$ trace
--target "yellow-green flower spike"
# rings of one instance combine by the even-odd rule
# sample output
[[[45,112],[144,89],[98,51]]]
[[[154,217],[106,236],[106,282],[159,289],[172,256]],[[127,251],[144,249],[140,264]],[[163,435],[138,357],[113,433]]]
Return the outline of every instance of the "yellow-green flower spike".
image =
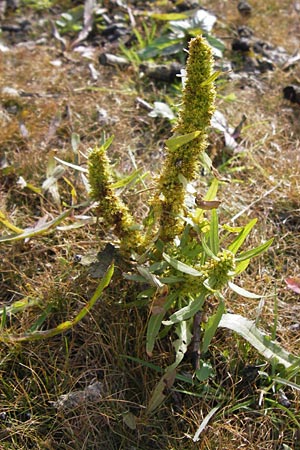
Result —
[[[132,249],[137,250],[141,240],[140,233],[136,230],[133,218],[128,209],[114,191],[112,187],[113,181],[108,157],[104,146],[94,148],[89,154],[88,161],[88,168],[90,188],[90,195],[92,199],[98,202],[98,210],[99,214],[103,219],[104,228],[108,230],[112,228],[116,235],[121,241],[121,249],[128,254]]]
[[[185,85],[183,91],[182,106],[177,124],[174,128],[175,135],[184,135],[198,131],[198,136],[189,142],[175,149],[168,149],[165,163],[159,180],[157,193],[152,202],[152,208],[155,216],[160,222],[160,237],[164,242],[172,240],[182,229],[182,222],[179,217],[184,211],[185,187],[182,182],[182,176],[188,181],[192,181],[198,173],[200,154],[205,151],[207,144],[206,130],[209,125],[214,111],[215,93],[213,70],[213,58],[211,48],[203,37],[199,36],[190,40],[189,49],[189,55],[187,60]]]
[[[213,79],[213,70],[214,60],[212,55],[212,51],[205,38],[199,36],[192,39],[189,44],[189,54],[186,66],[186,79],[183,94],[182,108],[180,112],[178,122],[174,129],[180,134],[186,134],[198,130],[205,132],[207,128],[210,124],[211,118],[215,110],[214,106],[216,93],[214,84],[208,80]]]

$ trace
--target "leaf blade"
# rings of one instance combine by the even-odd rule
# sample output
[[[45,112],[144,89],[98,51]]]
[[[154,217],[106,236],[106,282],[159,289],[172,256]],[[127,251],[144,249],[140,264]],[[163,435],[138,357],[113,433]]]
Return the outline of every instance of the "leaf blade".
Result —
[[[219,327],[228,329],[237,333],[247,341],[263,356],[269,361],[276,360],[287,368],[291,367],[295,363],[300,363],[300,358],[295,356],[288,352],[275,342],[270,340],[270,338],[256,327],[254,322],[240,315],[227,313],[223,315],[219,325]]]
[[[236,257],[236,261],[243,261],[257,256],[266,251],[272,244],[274,240],[274,238],[272,238],[265,242],[265,243],[260,245],[253,249],[242,253],[240,254]]]
[[[241,296],[246,298],[255,299],[259,299],[263,296],[262,295],[258,295],[254,293],[252,293],[241,287],[230,281],[229,280],[228,285],[232,291]]]
[[[163,258],[173,267],[177,270],[183,273],[185,273],[192,276],[197,277],[203,276],[203,273],[184,263],[183,263],[176,259],[171,257],[165,253],[162,254]]]
[[[234,241],[229,245],[228,250],[229,250],[234,254],[236,254],[238,250],[244,242],[245,240],[248,236],[252,228],[253,228],[257,221],[257,219],[253,219],[245,226],[244,226],[242,230]]]
[[[181,147],[182,146],[197,138],[201,133],[201,131],[195,131],[184,135],[176,136],[171,138],[166,141],[166,146],[167,146],[169,150],[174,151]]]
[[[215,334],[221,320],[223,314],[225,310],[225,305],[223,301],[220,301],[216,313],[209,318],[207,323],[205,327],[205,331],[203,336],[202,351],[204,353],[206,353],[211,342]]]

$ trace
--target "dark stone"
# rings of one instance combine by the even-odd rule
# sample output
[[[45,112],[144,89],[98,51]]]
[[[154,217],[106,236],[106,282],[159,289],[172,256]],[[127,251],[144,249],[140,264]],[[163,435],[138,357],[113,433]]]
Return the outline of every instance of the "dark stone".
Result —
[[[237,38],[232,41],[232,50],[235,51],[248,52],[250,49],[251,45],[248,39],[244,38]]]
[[[300,104],[300,86],[294,85],[289,85],[284,88],[283,91],[284,98],[294,103]]]
[[[151,79],[158,81],[170,82],[171,83],[178,79],[177,75],[180,74],[182,67],[181,63],[174,62],[174,63],[162,65],[148,65],[144,64],[140,65],[140,70],[145,73],[145,75]]]
[[[254,34],[253,30],[249,27],[244,25],[240,26],[239,26],[237,31],[240,38],[251,38]]]
[[[239,1],[239,2],[237,7],[240,14],[244,16],[249,16],[251,14],[252,10],[252,6],[246,1]]]

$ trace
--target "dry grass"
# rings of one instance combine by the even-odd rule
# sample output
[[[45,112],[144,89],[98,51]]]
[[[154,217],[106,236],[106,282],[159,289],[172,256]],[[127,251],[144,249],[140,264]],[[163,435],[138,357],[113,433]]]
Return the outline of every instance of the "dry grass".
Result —
[[[215,377],[202,385],[194,386],[178,381],[164,406],[151,418],[142,414],[159,376],[155,371],[127,358],[126,354],[145,361],[145,332],[147,312],[144,308],[125,307],[136,298],[136,287],[117,277],[93,310],[73,331],[44,342],[0,346],[0,438],[1,448],[17,450],[21,448],[90,450],[205,449],[281,449],[283,444],[299,450],[300,397],[294,390],[285,389],[291,405],[287,408],[274,403],[275,397],[261,381],[248,381],[244,367],[259,365],[266,371],[271,370],[251,348],[225,331],[218,332],[207,358],[215,368]],[[169,137],[170,125],[164,121],[151,119],[136,105],[135,98],[142,93],[150,102],[164,95],[155,85],[144,86],[132,69],[121,73],[112,68],[97,67],[101,74],[95,90],[85,89],[91,82],[87,62],[73,53],[63,55],[54,40],[49,45],[11,48],[0,60],[0,91],[7,86],[34,95],[18,97],[7,110],[7,96],[1,95],[1,107],[7,116],[1,115],[0,159],[4,154],[14,169],[0,174],[0,206],[14,224],[23,227],[32,225],[47,213],[52,218],[58,214],[58,208],[49,196],[40,196],[16,183],[20,176],[38,187],[44,181],[48,157],[54,150],[61,159],[72,160],[71,133],[76,132],[81,136],[80,150],[83,154],[100,140],[103,132],[116,135],[110,156],[118,171],[129,174],[133,169],[131,151],[139,165],[151,172],[147,182],[150,188],[152,175],[161,163],[164,139]],[[227,306],[234,312],[256,319],[265,330],[272,332],[277,321],[276,336],[285,348],[295,354],[300,354],[299,330],[291,326],[299,324],[300,310],[297,295],[285,288],[284,277],[299,276],[299,238],[300,224],[299,187],[300,173],[299,106],[293,107],[282,98],[282,87],[300,77],[296,67],[286,71],[276,68],[274,72],[260,76],[259,84],[241,88],[241,81],[233,81],[220,88],[222,96],[234,91],[237,98],[232,104],[220,98],[218,106],[232,126],[236,126],[246,112],[247,120],[241,135],[241,153],[228,160],[222,174],[231,182],[222,184],[220,196],[224,221],[244,209],[246,213],[235,222],[244,224],[249,218],[258,217],[259,221],[249,245],[275,235],[274,245],[268,254],[253,263],[241,282],[248,289],[268,295],[258,312],[257,301],[227,297]],[[110,237],[104,236],[100,224],[66,232],[61,231],[15,244],[1,244],[1,302],[6,304],[25,297],[39,299],[39,305],[10,319],[9,326],[16,332],[27,330],[48,304],[52,306],[45,325],[50,328],[73,316],[93,294],[98,282],[87,275],[86,269],[74,262],[75,255],[101,249]],[[295,52],[299,38],[299,15],[289,1],[264,2],[252,0],[253,14],[249,19],[241,18],[236,10],[236,2],[205,1],[201,3],[220,16],[218,34],[232,37],[232,30],[245,21],[255,30],[256,36]],[[104,385],[101,401],[82,404],[71,410],[57,411],[54,405],[60,395],[85,388],[96,379]],[[221,407],[197,444],[191,439],[204,418],[217,403]],[[170,350],[168,342],[161,342],[151,362],[161,367],[167,364]],[[130,194],[126,200],[139,216],[144,216],[147,193],[140,197]],[[67,169],[66,176],[75,183],[79,201],[84,201],[86,193],[72,171]],[[129,411],[137,416],[137,428],[133,431],[124,422],[124,413]],[[112,122],[105,126],[98,120],[97,107],[105,107]],[[64,181],[59,180],[61,198],[70,203],[70,189]],[[22,136],[20,123],[25,123],[29,136]],[[50,63],[60,58],[63,64],[58,68]],[[211,146],[221,151],[211,134]],[[187,360],[181,370],[192,371]],[[206,180],[201,181],[205,190]]]

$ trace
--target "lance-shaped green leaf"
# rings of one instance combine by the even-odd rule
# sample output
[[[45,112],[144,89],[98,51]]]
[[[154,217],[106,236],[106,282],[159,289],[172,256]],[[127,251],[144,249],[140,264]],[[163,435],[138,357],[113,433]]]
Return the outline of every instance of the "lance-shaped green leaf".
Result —
[[[272,238],[263,244],[251,250],[241,253],[236,257],[236,261],[241,261],[245,260],[250,259],[259,255],[265,251],[272,245],[274,238]]]
[[[192,317],[199,311],[201,310],[204,303],[206,297],[209,292],[205,290],[194,300],[188,305],[182,308],[170,316],[169,320],[168,321],[164,321],[163,324],[167,326],[177,323],[181,321],[187,320]]]
[[[175,20],[174,21],[186,19],[187,18],[187,14],[185,13],[153,13],[149,12],[147,15],[156,20],[169,21]]]
[[[166,146],[167,146],[169,150],[174,151],[198,137],[200,135],[201,131],[196,131],[182,135],[176,136],[171,138],[166,141]]]
[[[252,228],[253,228],[257,221],[257,219],[253,219],[245,226],[234,241],[229,245],[228,250],[230,250],[233,254],[237,254],[236,253],[243,243],[248,236]]]
[[[6,313],[6,309],[5,305],[2,309],[1,318],[0,324],[0,328],[1,330],[5,327],[6,321],[6,317],[7,317]]]
[[[54,159],[60,163],[75,170],[85,173],[88,173],[88,169],[85,168],[80,166],[63,160],[55,156]]]
[[[294,363],[298,362],[300,365],[300,358],[293,355],[281,347],[278,343],[271,341],[270,337],[258,329],[253,321],[249,320],[242,316],[237,314],[223,314],[220,322],[219,327],[228,329],[237,333],[241,336],[255,348],[266,360],[275,361],[287,368],[291,367]]]
[[[122,413],[123,420],[126,425],[132,430],[136,430],[137,426],[137,418],[134,414],[129,411],[125,411],[127,412]]]
[[[141,175],[141,173],[143,169],[141,168],[139,168],[129,175],[111,184],[111,188],[114,189],[118,189],[123,188],[128,185],[132,183],[136,183],[136,182],[141,180],[146,177],[148,173],[145,173]]]
[[[176,327],[176,333],[178,337],[178,339],[173,342],[173,345],[175,349],[176,355],[175,362],[170,366],[169,366],[168,370],[172,370],[176,368],[180,363],[184,357],[185,354],[191,341],[192,334],[191,334],[189,325],[188,325],[187,321],[181,321]]]
[[[165,315],[165,312],[162,312],[158,314],[152,314],[148,322],[146,337],[146,351],[147,355],[151,357],[153,352],[154,345],[162,323],[163,319]]]
[[[8,315],[15,314],[20,311],[24,311],[24,310],[33,306],[39,305],[42,301],[39,299],[34,299],[29,297],[25,297],[21,299],[14,302],[10,305],[5,306],[0,308],[0,315],[4,314]]]
[[[55,166],[45,181],[43,182],[42,187],[43,191],[47,191],[48,190],[64,175],[65,171],[65,169],[61,166]]]
[[[174,294],[170,294],[166,300],[166,302],[163,306],[163,311],[157,314],[152,313],[150,318],[148,322],[146,337],[146,352],[150,357],[152,354],[156,338],[157,338],[162,322],[167,310],[168,310],[176,298],[177,294],[173,293]]]
[[[199,158],[201,163],[205,170],[206,169],[209,173],[212,169],[213,164],[211,159],[205,151],[203,151],[200,155],[200,157]]]
[[[250,259],[245,259],[245,260],[238,262],[235,269],[233,273],[233,276],[235,276],[241,273],[246,270],[246,269],[249,265],[250,261]]]
[[[216,209],[211,210],[210,230],[210,235],[209,237],[210,247],[212,251],[216,256],[219,251],[219,239],[218,220],[218,215]]]
[[[232,291],[241,296],[246,298],[255,299],[259,299],[263,296],[262,295],[258,295],[250,292],[243,288],[229,281],[228,284],[228,285]]]
[[[90,300],[75,317],[73,320],[66,321],[60,324],[56,327],[49,330],[41,331],[37,331],[25,333],[19,335],[15,335],[4,333],[0,335],[0,342],[13,343],[30,341],[34,341],[52,337],[63,332],[66,332],[79,322],[91,309],[99,298],[103,291],[109,284],[114,271],[114,265],[112,264],[108,269],[105,275],[102,279],[97,288],[94,294]]]
[[[217,71],[215,72],[208,78],[199,85],[202,87],[206,86],[214,82],[222,73],[221,71]]]
[[[149,401],[148,407],[147,408],[145,413],[150,414],[154,412],[164,401],[167,395],[167,391],[171,388],[174,382],[176,375],[176,370],[174,369],[168,369],[161,379],[155,388]]]
[[[29,329],[27,332],[27,333],[31,333],[37,331],[42,325],[46,320],[53,308],[53,306],[48,304],[43,312]]]
[[[204,195],[204,200],[207,201],[211,201],[215,200],[217,193],[218,189],[218,185],[219,183],[217,179],[215,178],[214,178],[205,196]]]
[[[207,322],[205,326],[204,337],[203,335],[202,352],[206,353],[211,342],[211,341],[215,335],[216,331],[218,327],[223,314],[225,310],[225,305],[223,301],[221,300],[218,306],[216,313],[211,316],[210,317]]]
[[[17,227],[9,221],[5,215],[1,210],[0,213],[0,224],[1,224],[8,228],[17,234],[20,234],[24,232],[24,230],[18,227]]]
[[[300,391],[300,385],[290,381],[284,378],[278,377],[274,377],[271,379],[276,382],[290,387],[299,391]]]
[[[210,249],[206,243],[204,236],[203,236],[201,241],[203,249],[207,256],[208,256],[214,260],[216,261],[220,261],[220,258],[216,256],[216,254],[212,251],[211,247]]]
[[[176,369],[184,357],[184,356],[191,341],[192,336],[187,322],[183,321],[178,324],[176,328],[176,334],[178,335],[178,339],[173,343],[174,349],[175,347],[176,357],[174,363],[167,368],[165,373],[156,387],[151,397],[147,410],[148,414],[154,411],[165,399],[168,391],[172,386],[175,380],[176,376]]]
[[[92,297],[89,301],[76,316],[73,321],[74,326],[76,324],[89,312],[100,297],[105,288],[108,287],[109,284],[114,272],[114,264],[111,264],[108,268],[106,272],[100,282],[95,292]]]
[[[165,253],[162,254],[163,258],[173,267],[177,270],[183,273],[185,273],[192,276],[198,277],[203,276],[203,273],[186,264],[179,261],[171,257]]]
[[[69,215],[73,208],[72,208],[65,211],[64,212],[54,219],[46,223],[32,228],[28,228],[22,231],[22,233],[18,234],[9,235],[0,237],[0,242],[9,242],[16,241],[28,238],[30,238],[43,234],[47,232],[52,228],[60,223],[63,219]]]

